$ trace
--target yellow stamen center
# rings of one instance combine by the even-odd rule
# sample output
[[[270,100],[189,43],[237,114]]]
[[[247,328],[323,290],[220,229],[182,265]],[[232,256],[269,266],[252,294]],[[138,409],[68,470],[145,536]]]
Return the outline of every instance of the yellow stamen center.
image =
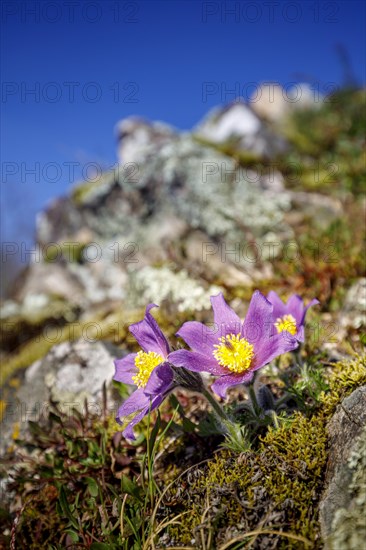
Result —
[[[287,315],[282,316],[284,317],[277,318],[276,322],[274,323],[277,329],[278,333],[281,333],[282,331],[286,331],[290,333],[291,335],[295,335],[297,332],[297,326],[294,317],[290,314]]]
[[[246,371],[250,368],[252,360],[254,356],[254,348],[248,341],[239,335],[230,334],[222,337],[219,340],[222,344],[217,344],[213,347],[217,348],[213,353],[215,358],[221,366],[228,368],[231,371],[237,373],[242,373]]]
[[[136,354],[135,360],[135,365],[138,370],[138,373],[132,377],[133,382],[140,388],[145,387],[154,368],[164,361],[163,357],[155,352],[145,352],[141,351]]]

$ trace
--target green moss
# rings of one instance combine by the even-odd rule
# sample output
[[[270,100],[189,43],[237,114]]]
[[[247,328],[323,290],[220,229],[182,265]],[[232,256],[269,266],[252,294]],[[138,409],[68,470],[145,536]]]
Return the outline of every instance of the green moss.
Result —
[[[284,527],[284,531],[289,535],[299,535],[311,542],[313,548],[319,547],[319,528],[316,517],[316,504],[321,488],[322,474],[326,460],[326,436],[324,423],[320,417],[307,418],[297,412],[290,423],[286,423],[277,430],[270,430],[260,441],[258,449],[238,455],[225,451],[218,453],[204,468],[189,488],[188,495],[181,508],[190,510],[182,526],[170,528],[170,534],[176,543],[188,544],[192,538],[192,534],[204,530],[207,538],[210,530],[216,544],[228,540],[230,532],[236,530],[243,534],[258,529],[276,531],[275,517]],[[301,542],[292,542],[289,537],[286,548],[303,548],[305,543]],[[206,514],[205,527],[202,527],[202,516],[209,504],[211,509]],[[266,533],[266,537],[277,538],[280,548],[281,536]],[[261,545],[261,536],[257,540]]]
[[[356,388],[362,385],[366,384],[366,355],[361,356],[357,356],[352,360],[339,362],[333,365],[329,377],[329,391],[321,394],[320,399],[323,404],[322,408],[322,412],[326,417],[332,414],[339,403]]]
[[[327,439],[324,422],[322,417],[315,416],[309,420],[297,412],[291,424],[283,426],[277,431],[270,429],[261,442],[260,448],[266,457],[264,476],[264,485],[277,506],[282,507],[287,501],[291,502],[291,508],[288,512],[288,520],[291,532],[298,533],[315,543],[318,537],[318,528],[314,503],[319,497],[323,471],[326,461],[326,443]]]
[[[56,243],[57,246],[52,247],[50,244],[45,249],[43,253],[43,258],[46,263],[52,263],[61,259],[62,256],[67,262],[77,263],[82,261],[83,257],[83,252],[88,243],[76,242],[65,241]]]
[[[182,485],[186,487],[187,480],[176,484],[169,498],[178,498],[179,511],[187,511],[183,525],[170,527],[169,532],[175,544],[191,544],[193,532],[197,548],[201,548],[201,540],[210,538],[218,545],[239,534],[259,529],[267,532],[251,540],[254,548],[262,548],[264,543],[279,548],[306,548],[306,542],[292,539],[293,534],[307,540],[312,548],[322,548],[317,506],[323,487],[323,476],[327,458],[327,421],[343,398],[356,388],[366,382],[365,357],[356,357],[352,360],[339,362],[329,369],[327,376],[330,390],[321,393],[320,406],[313,415],[297,412],[280,425],[279,429],[270,429],[259,441],[256,449],[239,455],[228,451],[221,451],[204,466],[189,474],[190,484],[182,494]],[[268,533],[278,530],[278,525],[288,536]],[[263,543],[263,536],[267,537]]]

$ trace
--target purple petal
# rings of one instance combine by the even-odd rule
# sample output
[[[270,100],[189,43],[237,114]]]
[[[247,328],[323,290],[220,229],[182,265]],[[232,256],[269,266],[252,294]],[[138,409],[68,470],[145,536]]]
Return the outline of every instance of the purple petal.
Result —
[[[130,331],[134,336],[141,347],[145,352],[149,352],[153,351],[166,358],[169,352],[169,346],[165,337],[153,316],[149,312],[154,307],[159,307],[154,304],[151,304],[147,306],[144,319],[137,323],[132,324],[129,328]]]
[[[179,351],[172,352],[169,356],[169,360],[174,366],[179,367],[184,367],[189,370],[196,372],[208,372],[217,375],[224,374],[228,371],[219,365],[219,364],[213,356],[209,356],[196,352],[185,350],[177,350]]]
[[[133,431],[133,427],[137,424],[150,412],[155,409],[161,404],[165,397],[166,396],[159,396],[152,400],[149,399],[148,405],[141,410],[130,422],[122,433],[128,439],[134,440],[136,439],[135,435]],[[117,420],[118,422],[118,417]]]
[[[136,374],[137,370],[135,366],[135,361],[136,353],[131,353],[121,359],[114,360],[115,368],[115,374],[113,380],[124,383],[129,384],[134,384],[132,377]]]
[[[286,331],[284,331],[268,338],[264,338],[255,344],[255,355],[253,361],[253,369],[256,370],[262,367],[281,354],[294,350],[298,345],[297,338]]]
[[[136,438],[133,429],[133,427],[141,421],[144,416],[148,413],[149,409],[149,407],[142,409],[131,421],[123,431],[122,433],[124,437],[131,440],[135,440]],[[118,419],[117,417],[117,422],[121,423]]]
[[[302,324],[304,324],[306,314],[309,308],[320,303],[318,299],[315,298],[310,301],[304,309],[303,317],[301,323]]]
[[[222,292],[216,296],[211,296],[211,302],[214,313],[214,322],[217,329],[217,334],[218,338],[225,336],[230,333],[235,334],[240,333],[241,327],[241,320],[231,307],[225,301]]]
[[[250,302],[247,314],[244,321],[242,331],[242,336],[250,343],[254,345],[255,353],[256,351],[256,347],[263,341],[268,339],[272,331],[273,333],[273,306],[257,289],[253,295]]]
[[[301,325],[304,318],[304,313],[305,309],[304,304],[302,299],[299,295],[293,294],[288,300],[286,306],[286,314],[291,314],[294,318],[297,325],[297,329]]]
[[[275,320],[280,317],[281,317],[286,314],[287,310],[286,311],[286,306],[275,291],[270,291],[267,296],[267,300],[273,305],[273,317]]]
[[[149,396],[166,395],[169,391],[172,386],[174,375],[173,371],[169,363],[162,363],[155,368],[151,374],[147,383],[144,389],[144,393]]]
[[[176,334],[178,336],[182,338],[189,346],[192,350],[201,353],[211,355],[213,347],[217,342],[219,337],[216,326],[213,331],[207,326],[199,322],[185,322]]]
[[[148,406],[150,401],[150,397],[144,393],[144,388],[138,388],[127,398],[119,408],[118,413],[118,417],[122,417],[127,416]]]
[[[300,326],[296,335],[296,338],[298,341],[303,343],[305,340],[305,334],[304,325],[300,325]]]
[[[245,382],[246,383],[251,381],[253,377],[253,371],[248,371],[244,374],[240,375],[230,375],[222,376],[215,381],[211,387],[214,392],[221,397],[225,399],[227,389],[232,386],[234,386]]]

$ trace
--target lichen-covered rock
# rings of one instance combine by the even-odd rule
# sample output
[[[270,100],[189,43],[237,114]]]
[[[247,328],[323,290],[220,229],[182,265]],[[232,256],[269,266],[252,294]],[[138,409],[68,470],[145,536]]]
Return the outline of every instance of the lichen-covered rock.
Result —
[[[210,148],[199,145],[188,135],[182,135],[179,140],[161,147],[141,168],[140,187],[154,189],[155,212],[162,217],[167,206],[174,209],[177,215],[185,220],[190,227],[204,230],[208,236],[218,238],[229,242],[234,240],[242,242],[248,238],[247,232],[250,227],[251,236],[261,239],[268,231],[279,232],[282,236],[291,234],[290,228],[283,223],[283,213],[291,207],[287,193],[276,193],[268,189],[267,180],[259,175],[251,180],[247,172],[239,170],[233,159]]]
[[[320,516],[322,528],[322,534],[326,544],[326,548],[330,550],[353,550],[357,548],[362,548],[366,537],[366,485],[365,481],[366,465],[366,385],[357,389],[341,403],[328,425],[329,447],[328,462],[326,476],[327,487],[320,504]]]
[[[87,310],[91,305],[108,300],[123,301],[129,294],[127,271],[139,271],[144,266],[174,264],[174,269],[187,271],[191,279],[206,279],[209,283],[227,281],[227,286],[251,285],[254,280],[271,276],[270,264],[266,263],[268,253],[273,254],[271,243],[281,243],[294,237],[291,215],[294,208],[304,214],[299,219],[310,218],[327,223],[340,215],[336,201],[308,193],[289,192],[285,190],[283,176],[277,171],[270,172],[239,166],[234,158],[214,148],[201,144],[190,134],[180,134],[166,126],[133,118],[120,124],[121,154],[125,163],[91,181],[78,185],[70,198],[56,201],[37,219],[37,239],[43,251],[51,240],[60,247],[62,257],[55,261],[47,257],[40,263],[31,266],[17,295],[19,300],[24,300],[27,294],[39,294],[39,285],[43,286],[43,293],[49,296],[56,291],[67,301]],[[261,133],[262,127],[258,118],[244,104],[234,104],[217,116],[231,119],[239,109],[242,117],[252,120],[250,133],[246,122],[245,135]],[[201,246],[207,246],[192,258],[189,252]],[[209,117],[209,125],[218,123],[215,117]],[[193,245],[198,234],[197,246]]]
[[[47,233],[56,242],[73,239],[84,228],[89,231],[91,240],[109,240],[118,235],[129,241],[141,240],[141,227],[162,219],[167,215],[177,217],[192,228],[200,228],[208,234],[222,239],[247,238],[246,232],[249,228],[254,236],[260,238],[268,232],[280,232],[282,236],[291,234],[288,226],[283,223],[283,213],[290,208],[289,197],[283,189],[282,177],[277,173],[273,176],[240,169],[234,159],[209,147],[201,145],[189,135],[182,134],[169,141],[157,144],[153,141],[148,147],[139,151],[139,163],[134,176],[126,174],[125,166],[121,166],[93,181],[81,184],[73,191],[73,204],[55,203],[38,218],[38,238],[40,242],[47,242]],[[64,210],[66,205],[68,212],[66,221]]]
[[[212,148],[199,144],[190,134],[177,134],[165,128],[134,120],[125,124],[124,139],[128,138],[131,148],[136,135],[135,152],[139,160],[135,176],[127,171],[123,165],[75,188],[71,198],[56,201],[38,217],[37,230],[40,259],[31,265],[20,281],[14,297],[19,302],[25,300],[28,295],[43,294],[51,302],[56,295],[86,311],[94,304],[116,299],[121,304],[129,293],[127,271],[137,273],[142,267],[174,263],[174,269],[188,271],[196,289],[201,285],[200,278],[216,282],[226,278],[229,286],[250,282],[258,268],[254,269],[252,253],[244,247],[255,240],[259,246],[269,239],[284,239],[293,237],[291,226],[284,221],[284,216],[291,206],[288,193],[284,190],[283,179],[280,173],[271,174],[240,170],[234,159]],[[207,263],[202,249],[200,259],[196,254],[194,267],[189,257],[185,255],[183,242],[189,238],[191,245],[197,234],[203,235],[204,243],[215,243],[222,270],[218,264],[203,277]],[[231,261],[232,251],[239,248],[239,260]],[[260,260],[264,260],[267,248],[263,247]],[[125,155],[132,160],[134,154],[131,149]],[[138,147],[141,138],[145,145]]]
[[[186,271],[182,270],[177,273],[172,272],[168,267],[156,268],[150,267],[146,267],[137,272],[131,272],[131,276],[129,300],[131,301],[131,305],[143,307],[148,303],[155,302],[159,304],[168,299],[177,307],[178,311],[193,311],[205,309],[210,309],[211,305],[210,300],[210,296],[218,294],[222,290],[220,287],[212,285],[206,288],[190,277]]]
[[[86,400],[93,411],[101,411],[103,383],[107,383],[109,403],[113,404],[113,394],[110,385],[114,372],[113,359],[121,353],[108,344],[94,341],[91,329],[88,336],[89,342],[86,338],[71,342],[65,342],[53,347],[49,353],[41,360],[37,361],[26,370],[25,379],[15,396],[6,406],[3,416],[0,452],[5,452],[11,445],[14,438],[26,436],[28,421],[39,421],[41,417],[47,415],[52,400],[59,403],[62,410],[67,413],[73,408],[83,410]]]
[[[151,122],[138,117],[130,117],[123,120],[117,125],[116,130],[118,142],[118,154],[120,162],[124,164],[133,163],[139,164],[143,159],[149,149],[159,147],[168,142],[177,138],[177,134],[172,127],[161,122]]]

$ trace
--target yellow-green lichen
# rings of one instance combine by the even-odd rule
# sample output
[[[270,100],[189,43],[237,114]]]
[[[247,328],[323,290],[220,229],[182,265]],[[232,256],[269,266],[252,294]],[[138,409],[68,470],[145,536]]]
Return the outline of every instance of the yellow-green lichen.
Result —
[[[324,422],[318,417],[308,418],[297,412],[290,422],[283,425],[277,430],[271,430],[261,439],[257,451],[250,451],[239,455],[226,451],[220,452],[201,469],[201,473],[192,481],[182,506],[188,512],[182,526],[170,528],[170,533],[176,544],[188,544],[192,538],[192,532],[198,534],[205,529],[205,536],[211,536],[217,545],[228,539],[229,533],[243,533],[261,528],[274,532],[279,522],[286,533],[300,536],[311,542],[314,548],[319,547],[319,527],[317,522],[316,503],[320,493],[323,469],[326,461],[326,435]],[[286,540],[286,548],[303,548],[305,542]],[[202,524],[202,514],[206,510],[204,524]],[[274,538],[279,536],[269,533],[265,535]]]
[[[73,189],[71,194],[72,198],[76,205],[81,205],[93,195],[105,186],[108,187],[114,182],[116,174],[114,170],[110,170],[103,173],[93,179],[92,179],[78,183]]]
[[[306,548],[306,542],[292,539],[292,535],[303,537],[312,548],[322,548],[318,517],[318,503],[323,487],[323,476],[327,458],[327,421],[343,398],[366,381],[365,357],[357,357],[334,364],[328,371],[329,392],[322,392],[320,408],[311,416],[296,412],[276,429],[270,428],[266,434],[260,438],[257,449],[240,454],[222,450],[212,459],[189,475],[189,485],[182,494],[182,488],[179,482],[171,492],[170,498],[177,497],[179,510],[187,512],[183,524],[170,527],[169,534],[175,544],[192,544],[192,532],[197,548],[202,548],[201,540],[209,538],[217,546],[233,537],[252,530],[266,530],[267,543],[263,542],[260,535],[252,539],[253,548],[262,548],[261,544],[270,544],[277,548]],[[288,535],[282,537],[273,533],[279,528]]]
[[[366,355],[361,356],[356,356],[354,359],[341,361],[333,365],[329,377],[329,391],[323,393],[319,396],[322,403],[322,413],[327,416],[331,415],[334,411],[337,405],[349,394],[356,388],[366,383]]]
[[[57,261],[60,261],[61,257],[68,262],[74,263],[81,262],[83,258],[83,252],[86,247],[88,243],[86,242],[75,242],[71,241],[63,241],[56,243],[51,243],[44,249],[43,254],[44,261],[47,263],[53,263]],[[51,244],[55,244],[52,248]]]
[[[316,524],[316,514],[313,503],[319,495],[320,484],[327,456],[326,449],[327,438],[324,421],[321,416],[315,416],[309,419],[299,413],[295,413],[293,420],[290,424],[284,425],[277,430],[270,429],[262,439],[260,449],[266,458],[264,470],[264,485],[274,502],[279,506],[284,505],[287,501],[291,502],[291,508],[288,513],[288,519],[293,533],[300,533],[305,537],[315,541],[318,536],[318,528]]]

